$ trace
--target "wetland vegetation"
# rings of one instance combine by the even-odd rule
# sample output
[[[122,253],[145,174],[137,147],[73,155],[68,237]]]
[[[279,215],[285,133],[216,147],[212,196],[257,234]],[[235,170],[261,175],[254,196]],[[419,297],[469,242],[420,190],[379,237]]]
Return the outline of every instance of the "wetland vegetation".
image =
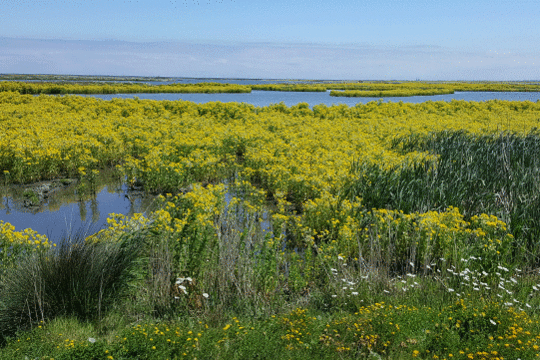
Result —
[[[113,77],[111,81],[103,82],[89,82],[94,80],[74,77],[75,80],[56,82],[48,82],[0,81],[0,91],[14,91],[24,94],[122,94],[135,93],[204,93],[208,94],[223,93],[249,93],[253,90],[296,92],[323,92],[330,91],[330,96],[341,97],[402,97],[452,94],[457,91],[498,92],[540,92],[540,84],[533,82],[478,82],[474,83],[452,82],[360,82],[353,83],[341,82],[298,82],[247,84],[235,84],[219,82],[172,83],[164,84],[152,84],[153,79],[148,80],[147,83],[133,82],[141,79],[125,82],[119,82]]]
[[[67,234],[65,239],[50,239],[31,230],[17,231],[8,223],[0,222],[0,333],[3,341],[0,357],[62,359],[268,358],[463,359],[530,359],[540,356],[540,253],[538,248],[540,145],[540,102],[517,101],[393,103],[371,102],[350,107],[300,104],[289,107],[281,103],[265,107],[234,103],[115,99],[107,101],[89,97],[32,95],[8,90],[0,93],[0,182],[8,187],[71,178],[89,194],[107,170],[129,187],[158,195],[159,208],[145,214],[110,214],[107,227],[94,234]],[[396,84],[373,84],[325,85],[325,90],[364,91],[420,91],[426,84],[409,89]],[[519,89],[519,84],[459,84],[448,84],[461,89]],[[33,202],[39,194],[21,194]]]

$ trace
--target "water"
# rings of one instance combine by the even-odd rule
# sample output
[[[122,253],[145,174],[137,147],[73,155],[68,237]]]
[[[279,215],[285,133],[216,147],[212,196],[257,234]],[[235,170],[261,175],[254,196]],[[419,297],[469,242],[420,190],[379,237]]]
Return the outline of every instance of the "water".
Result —
[[[135,213],[144,213],[152,208],[154,197],[130,194],[129,199],[127,195],[128,191],[126,184],[119,187],[110,185],[104,187],[96,193],[96,196],[84,201],[79,201],[74,197],[60,200],[60,204],[55,204],[59,199],[54,199],[38,208],[25,208],[20,201],[16,201],[12,196],[2,196],[0,206],[0,220],[10,223],[19,231],[29,228],[48,236],[54,243],[66,233],[70,234],[80,231],[90,234],[98,231],[106,226],[106,220],[110,213],[119,213],[130,216]]]
[[[154,100],[168,100],[172,101],[179,100],[191,101],[197,103],[204,103],[217,101],[224,102],[231,102],[248,103],[260,107],[283,102],[288,106],[292,106],[303,102],[308,103],[310,107],[320,104],[324,104],[328,106],[343,104],[350,106],[354,106],[359,103],[365,104],[371,101],[396,102],[402,101],[407,103],[419,103],[427,101],[448,101],[455,100],[478,101],[478,102],[491,100],[528,101],[535,102],[540,100],[540,92],[456,92],[453,94],[426,96],[398,97],[390,97],[382,98],[378,97],[366,98],[330,97],[330,91],[324,92],[288,92],[266,91],[252,91],[251,93],[213,94],[175,94],[169,93],[147,94],[105,94],[81,95],[84,96],[90,96],[106,100],[110,100],[114,98],[134,98]]]
[[[13,224],[18,232],[29,227],[41,233],[48,235],[53,240],[58,238],[66,231],[75,231],[79,229],[97,231],[106,225],[106,220],[109,213],[118,213],[130,215],[135,212],[143,212],[147,210],[152,200],[148,198],[136,198],[131,201],[126,197],[127,189],[124,185],[120,187],[108,187],[102,188],[94,199],[83,202],[72,200],[55,207],[46,207],[38,211],[30,211],[24,208],[12,198],[5,196],[1,198],[0,211],[0,220]],[[294,92],[252,91],[252,93],[230,94],[145,94],[84,95],[109,100],[113,98],[135,98],[157,100],[185,100],[197,103],[203,103],[215,101],[226,102],[245,102],[260,107],[282,102],[288,106],[292,106],[302,102],[308,103],[310,107],[319,104],[330,106],[334,104],[345,104],[349,106],[354,106],[359,103],[366,103],[380,100],[381,98],[359,98],[331,97],[328,92]],[[529,101],[535,102],[540,100],[540,93],[528,92],[457,92],[453,94],[428,96],[400,97],[382,98],[383,102],[399,102],[418,103],[426,101],[449,101],[453,100],[482,101],[492,100]],[[243,84],[264,83],[264,80],[224,80],[202,79],[175,79],[175,82],[190,82],[213,81]]]

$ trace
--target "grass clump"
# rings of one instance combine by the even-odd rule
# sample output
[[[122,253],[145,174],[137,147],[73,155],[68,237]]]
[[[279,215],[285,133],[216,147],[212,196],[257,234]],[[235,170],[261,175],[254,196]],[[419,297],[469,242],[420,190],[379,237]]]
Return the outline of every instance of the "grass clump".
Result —
[[[117,300],[117,296],[125,289],[130,278],[130,268],[138,254],[139,243],[134,237],[114,243],[98,243],[86,242],[81,233],[71,237],[66,237],[55,247],[49,251],[38,253],[28,258],[10,271],[2,278],[0,293],[0,333],[3,337],[12,336],[18,331],[30,329],[46,321],[61,316],[73,316],[82,320],[90,320],[102,317],[106,310]]]

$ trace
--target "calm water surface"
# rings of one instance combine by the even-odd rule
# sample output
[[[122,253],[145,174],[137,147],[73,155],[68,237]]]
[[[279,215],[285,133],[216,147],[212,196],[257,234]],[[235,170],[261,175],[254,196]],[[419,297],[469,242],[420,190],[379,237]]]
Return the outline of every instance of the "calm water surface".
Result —
[[[354,106],[359,103],[365,104],[371,101],[377,101],[383,98],[383,102],[401,102],[418,103],[428,101],[449,101],[453,100],[484,101],[496,99],[514,101],[530,101],[535,102],[540,100],[540,92],[457,92],[453,94],[426,96],[374,98],[363,98],[331,97],[329,91],[325,92],[288,92],[266,91],[252,91],[251,93],[215,94],[171,94],[167,93],[153,94],[107,94],[83,95],[109,100],[113,98],[134,98],[154,100],[180,100],[191,101],[197,103],[204,103],[214,101],[248,103],[260,107],[283,102],[288,106],[292,106],[303,102],[308,103],[311,107],[315,105],[322,104],[329,106],[336,104],[345,104],[349,106]]]
[[[16,201],[10,196],[5,195],[1,198],[0,209],[0,220],[10,223],[19,231],[29,228],[46,235],[54,242],[61,238],[66,233],[74,233],[81,231],[89,234],[94,233],[105,227],[109,213],[119,213],[130,216],[135,213],[144,213],[152,209],[154,196],[136,196],[132,194],[127,198],[127,185],[122,185],[121,187],[105,186],[91,199],[83,201],[72,200],[66,200],[59,206],[47,203],[39,208],[25,208],[20,202]]]
[[[82,202],[73,202],[49,209],[45,207],[42,211],[32,211],[26,210],[7,196],[1,197],[0,212],[0,220],[13,224],[18,231],[30,228],[47,235],[54,241],[60,237],[65,231],[75,232],[80,229],[94,232],[104,227],[109,213],[131,214],[146,211],[149,207],[151,200],[142,198],[135,199],[126,197],[127,189],[125,185],[120,188],[102,189],[97,195],[95,199]],[[345,104],[349,106],[354,106],[359,103],[367,103],[371,101],[377,101],[381,98],[360,98],[330,97],[329,91],[312,93],[301,92],[254,91],[248,94],[127,94],[101,95],[83,95],[109,100],[113,98],[135,98],[157,100],[184,100],[202,103],[215,101],[226,102],[244,102],[260,107],[282,102],[289,106],[304,102],[312,106],[319,104],[325,104],[329,106],[336,104]],[[382,102],[402,102],[417,103],[428,101],[449,101],[454,100],[485,101],[494,99],[516,101],[530,101],[535,102],[540,100],[540,93],[530,92],[458,92],[446,95],[382,98]],[[265,83],[261,80],[220,80],[178,79],[174,82],[186,83],[191,82],[212,81],[244,84]]]

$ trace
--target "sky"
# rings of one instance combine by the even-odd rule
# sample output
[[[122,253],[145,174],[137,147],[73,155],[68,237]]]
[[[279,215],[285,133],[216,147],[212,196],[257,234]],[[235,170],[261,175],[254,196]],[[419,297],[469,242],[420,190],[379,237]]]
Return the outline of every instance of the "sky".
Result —
[[[540,80],[540,7],[537,0],[480,0],[476,1],[402,0],[288,0],[1,0],[0,5],[0,73],[38,74],[110,75],[242,78],[366,80]]]

